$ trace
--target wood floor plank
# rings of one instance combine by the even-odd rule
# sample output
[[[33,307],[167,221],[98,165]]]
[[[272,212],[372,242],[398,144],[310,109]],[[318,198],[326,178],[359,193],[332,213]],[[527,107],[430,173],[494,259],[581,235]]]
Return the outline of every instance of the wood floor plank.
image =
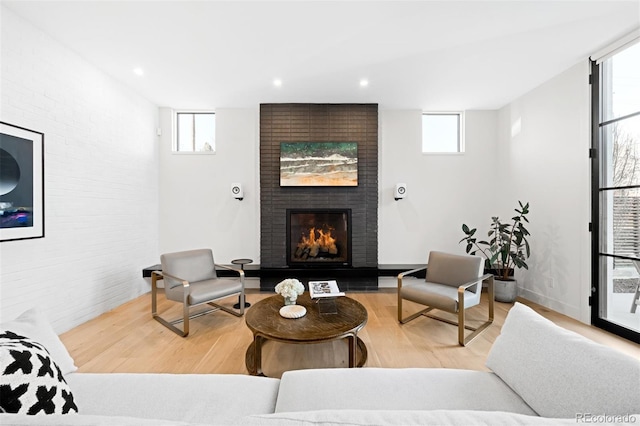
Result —
[[[145,294],[71,330],[60,337],[78,366],[80,372],[110,373],[114,372],[165,373],[199,373],[248,374],[245,365],[245,352],[253,338],[243,318],[219,311],[192,320],[190,334],[187,338],[181,338],[151,318],[150,309],[150,294]],[[457,345],[457,327],[422,316],[402,326],[397,320],[396,289],[382,289],[376,292],[350,292],[348,295],[363,304],[368,312],[368,322],[358,335],[367,346],[368,358],[365,367],[405,368],[412,367],[460,368],[478,370],[487,370],[484,364],[491,347],[499,333],[511,304],[496,303],[494,324],[465,348]],[[345,366],[346,346],[342,341],[327,344],[299,345],[265,344],[264,362],[265,372],[277,376],[293,366],[299,368]],[[520,300],[550,320],[600,343],[617,349],[640,359],[640,346],[525,300]],[[159,312],[170,320],[181,315],[180,305],[166,300],[161,293],[159,297]],[[486,294],[483,294],[481,305],[469,309],[469,322],[475,325],[485,321],[487,313]],[[247,290],[247,298],[252,304],[273,294],[256,290]],[[419,305],[405,303],[405,313],[420,310]],[[237,298],[227,298],[221,304],[230,306],[237,302]]]

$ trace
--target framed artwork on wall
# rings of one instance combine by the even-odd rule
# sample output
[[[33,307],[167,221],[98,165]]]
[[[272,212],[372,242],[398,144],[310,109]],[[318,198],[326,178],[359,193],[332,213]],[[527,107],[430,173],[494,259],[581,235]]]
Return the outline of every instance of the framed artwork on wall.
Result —
[[[358,142],[280,142],[280,186],[358,186]]]
[[[0,121],[0,242],[44,237],[44,134]]]

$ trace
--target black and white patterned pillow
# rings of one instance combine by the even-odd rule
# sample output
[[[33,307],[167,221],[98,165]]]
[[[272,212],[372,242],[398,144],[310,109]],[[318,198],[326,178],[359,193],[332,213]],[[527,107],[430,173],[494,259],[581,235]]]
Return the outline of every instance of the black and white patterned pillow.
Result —
[[[0,412],[33,415],[78,413],[77,407],[70,389],[56,363],[50,358],[49,353],[44,346],[28,338],[9,331],[0,331]]]

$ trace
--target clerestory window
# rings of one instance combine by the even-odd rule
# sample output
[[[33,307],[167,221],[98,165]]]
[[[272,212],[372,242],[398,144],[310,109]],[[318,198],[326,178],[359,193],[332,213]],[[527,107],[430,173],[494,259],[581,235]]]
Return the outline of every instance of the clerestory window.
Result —
[[[422,152],[427,154],[438,153],[460,153],[464,152],[463,124],[463,112],[424,112],[422,116]]]
[[[173,152],[180,153],[197,153],[210,154],[215,153],[215,136],[216,124],[214,112],[200,112],[178,111],[175,117],[175,134]]]

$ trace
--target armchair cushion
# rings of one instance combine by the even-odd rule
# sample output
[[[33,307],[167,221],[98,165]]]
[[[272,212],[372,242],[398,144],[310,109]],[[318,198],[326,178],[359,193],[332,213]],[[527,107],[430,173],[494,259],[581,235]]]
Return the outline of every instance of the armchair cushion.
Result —
[[[196,282],[216,278],[215,264],[211,249],[199,249],[187,251],[163,254],[161,257],[162,270],[169,274],[190,282]],[[165,288],[172,288],[182,283],[168,277],[165,280]]]
[[[427,271],[425,280],[428,282],[442,284],[457,287],[462,284],[467,283],[483,275],[483,260],[480,256],[456,255],[442,252],[432,251],[429,255]],[[477,291],[473,287],[472,291]]]
[[[458,288],[448,285],[419,281],[414,283],[409,283],[402,286],[401,291],[401,298],[449,312],[458,312]],[[479,303],[479,295],[468,291],[464,291],[465,307],[469,307]]]
[[[239,280],[235,279],[216,278],[192,283],[190,284],[191,290],[187,302],[190,305],[195,305],[227,296],[231,294],[242,292],[242,284]],[[179,301],[182,301],[182,296],[180,296]]]

